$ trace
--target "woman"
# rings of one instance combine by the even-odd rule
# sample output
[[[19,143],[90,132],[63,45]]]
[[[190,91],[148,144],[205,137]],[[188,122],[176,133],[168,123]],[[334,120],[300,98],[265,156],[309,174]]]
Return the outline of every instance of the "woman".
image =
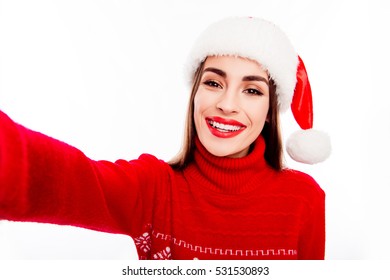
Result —
[[[312,130],[311,94],[304,66],[284,34],[271,23],[256,18],[228,18],[211,25],[196,42],[188,61],[188,73],[193,85],[189,103],[185,139],[182,151],[172,162],[166,163],[147,153],[132,161],[119,160],[114,163],[89,159],[82,152],[66,144],[16,124],[4,114],[0,112],[0,219],[41,222],[77,226],[106,232],[126,234],[133,238],[140,259],[323,259],[325,245],[324,192],[310,176],[284,167],[282,161],[282,144],[279,129],[279,110],[285,111],[291,104],[296,119],[305,131],[293,136],[286,150],[297,160],[310,163],[320,162],[329,155],[329,149],[319,147],[318,141],[327,135]],[[301,144],[315,139],[315,153],[304,151]],[[329,144],[326,138],[323,144]]]

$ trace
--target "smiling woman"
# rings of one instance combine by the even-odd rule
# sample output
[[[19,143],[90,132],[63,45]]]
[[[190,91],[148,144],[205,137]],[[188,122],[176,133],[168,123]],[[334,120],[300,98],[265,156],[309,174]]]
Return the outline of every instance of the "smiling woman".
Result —
[[[248,155],[249,147],[261,133],[269,111],[269,90],[268,86],[263,80],[268,81],[268,75],[257,62],[242,58],[227,56],[214,57],[206,59],[201,80],[194,99],[194,118],[195,126],[200,142],[213,154],[218,156],[241,157]],[[260,81],[252,79],[248,81],[248,77],[258,77]]]
[[[100,161],[92,160],[79,150],[65,143],[26,128],[16,123],[5,114],[0,112],[0,218],[15,221],[30,221],[76,226],[105,232],[123,234],[133,238],[140,259],[323,259],[325,247],[325,194],[313,178],[306,174],[287,168],[282,162],[282,144],[279,128],[279,111],[286,111],[291,105],[297,121],[310,135],[308,143],[315,134],[318,140],[325,135],[312,130],[311,91],[305,67],[283,32],[273,24],[258,18],[228,18],[211,25],[195,44],[188,60],[188,74],[192,83],[186,123],[185,137],[182,150],[175,159],[168,163],[146,153],[134,160]],[[329,156],[329,147],[315,146],[314,151],[302,153],[301,140],[295,138],[288,149],[295,159],[309,163],[319,162]],[[330,144],[327,138],[322,143]]]

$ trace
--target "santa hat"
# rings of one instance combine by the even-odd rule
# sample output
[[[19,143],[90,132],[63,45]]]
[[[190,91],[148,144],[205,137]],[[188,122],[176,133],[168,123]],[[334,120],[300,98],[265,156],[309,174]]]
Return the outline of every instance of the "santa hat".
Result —
[[[191,82],[200,63],[208,56],[232,55],[248,58],[258,62],[268,73],[275,83],[279,109],[283,113],[291,107],[294,118],[302,129],[292,134],[287,141],[286,150],[293,159],[299,162],[313,164],[325,160],[330,154],[331,149],[330,140],[326,133],[313,129],[313,119],[312,96],[310,85],[305,67],[302,60],[297,54],[287,36],[274,24],[262,19],[250,17],[231,17],[219,21],[211,25],[203,32],[195,43],[187,61],[187,74]]]

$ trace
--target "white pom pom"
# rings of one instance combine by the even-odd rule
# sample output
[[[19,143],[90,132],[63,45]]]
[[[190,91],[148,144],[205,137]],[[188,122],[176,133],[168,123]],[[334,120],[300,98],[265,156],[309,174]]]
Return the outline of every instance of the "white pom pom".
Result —
[[[286,145],[286,149],[291,158],[298,162],[309,164],[313,164],[321,162],[327,159],[331,152],[331,145],[329,136],[324,132],[312,129],[306,130],[301,130],[294,133],[290,136],[288,140]]]

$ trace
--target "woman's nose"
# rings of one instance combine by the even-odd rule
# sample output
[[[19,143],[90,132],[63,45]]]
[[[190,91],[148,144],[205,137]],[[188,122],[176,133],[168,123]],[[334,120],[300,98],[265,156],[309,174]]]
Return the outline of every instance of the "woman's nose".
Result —
[[[232,90],[229,90],[224,92],[216,105],[219,110],[224,112],[226,114],[238,113],[239,111],[239,106],[237,98],[237,93]]]

